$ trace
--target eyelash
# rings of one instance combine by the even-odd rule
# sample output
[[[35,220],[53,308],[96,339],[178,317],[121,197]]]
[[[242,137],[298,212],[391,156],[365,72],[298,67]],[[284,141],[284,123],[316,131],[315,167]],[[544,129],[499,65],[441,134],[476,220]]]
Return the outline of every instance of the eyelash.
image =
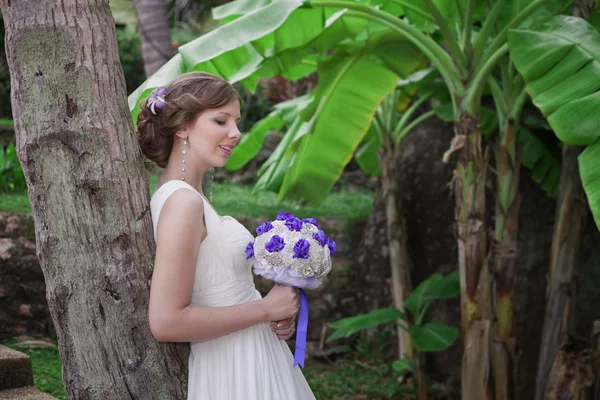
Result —
[[[227,123],[225,121],[215,120],[216,123],[222,126],[223,126]]]

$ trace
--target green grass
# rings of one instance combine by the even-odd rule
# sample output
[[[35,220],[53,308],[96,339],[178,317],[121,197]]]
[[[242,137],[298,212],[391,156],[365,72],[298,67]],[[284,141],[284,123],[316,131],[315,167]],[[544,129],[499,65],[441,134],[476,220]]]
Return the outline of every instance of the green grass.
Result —
[[[8,118],[0,118],[0,126],[14,126],[14,123],[12,119]]]
[[[381,343],[373,344],[374,341],[369,343],[361,341],[354,351],[332,363],[323,363],[313,359],[307,359],[303,372],[317,399],[330,400],[351,400],[366,399],[370,400],[391,399],[414,399],[413,391],[409,388],[398,383],[397,378],[390,365],[393,358],[388,348],[382,348]],[[29,349],[19,346],[13,341],[9,341],[2,344],[31,356],[34,374],[34,381],[37,388],[62,400],[66,400],[67,396],[62,383],[62,376],[60,356],[57,349],[53,348],[35,349]]]
[[[49,394],[61,400],[67,400],[68,398],[62,382],[62,366],[58,349],[54,348],[29,349],[26,347],[18,346],[14,341],[7,341],[2,345],[14,349],[26,354],[31,358],[33,370],[35,386],[41,391]]]
[[[326,215],[331,216],[340,216],[352,219],[364,219],[371,213],[373,201],[373,194],[368,191],[361,191],[353,192],[345,191],[333,192],[320,206],[304,205],[296,201],[287,200],[277,204],[277,193],[267,192],[252,193],[253,186],[224,183],[215,183],[213,189],[213,205],[221,215],[231,215],[237,217],[245,216],[252,217],[263,216],[271,219],[280,211],[291,212],[302,218]],[[0,211],[30,213],[31,209],[27,194],[18,194],[0,194]],[[158,175],[150,175],[150,190],[152,194],[157,189]]]

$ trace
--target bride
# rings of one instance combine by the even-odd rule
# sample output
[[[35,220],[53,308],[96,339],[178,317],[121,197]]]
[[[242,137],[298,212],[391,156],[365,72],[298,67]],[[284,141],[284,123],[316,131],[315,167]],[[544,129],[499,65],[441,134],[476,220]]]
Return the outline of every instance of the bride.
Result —
[[[202,191],[202,177],[214,167],[223,167],[240,137],[240,97],[228,82],[207,73],[193,72],[179,76],[169,87],[156,89],[143,105],[137,121],[137,135],[144,156],[164,169],[150,203],[156,244],[156,254],[149,301],[149,322],[153,337],[162,342],[190,342],[188,398],[201,400],[302,400],[315,398],[299,368],[293,366],[293,357],[285,341],[294,334],[299,297],[295,289],[277,285],[263,298],[254,287],[250,265],[245,256],[245,247],[254,237],[233,217],[219,215]]]

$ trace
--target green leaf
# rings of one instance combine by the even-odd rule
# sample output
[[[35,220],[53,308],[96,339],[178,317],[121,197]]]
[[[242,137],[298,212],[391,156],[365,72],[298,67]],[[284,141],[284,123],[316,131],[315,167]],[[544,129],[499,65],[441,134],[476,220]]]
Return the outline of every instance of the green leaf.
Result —
[[[421,313],[421,310],[429,304],[427,300],[427,292],[430,286],[444,279],[442,275],[438,273],[434,273],[433,275],[418,285],[404,302],[405,308],[409,310],[414,317]]]
[[[457,297],[460,293],[460,281],[459,270],[456,270],[444,276],[441,280],[437,280],[437,279],[427,286],[423,293],[424,302],[442,299],[448,299]]]
[[[249,6],[253,10],[240,17],[178,48],[179,53],[168,62],[129,96],[129,105],[132,116],[135,122],[139,110],[137,106],[141,100],[147,97],[154,88],[161,86],[165,86],[178,76],[189,71],[199,70],[216,74],[232,82],[242,81],[248,87],[253,90],[258,78],[252,76],[259,68],[263,59],[260,53],[249,43],[266,36],[279,28],[302,3],[300,0],[276,0],[271,3],[261,6],[257,4]],[[311,10],[315,13],[322,13],[322,10]],[[235,5],[245,7],[240,2]]]
[[[233,150],[232,153],[228,159],[226,166],[229,170],[237,170],[245,165],[257,155],[260,150],[269,131],[281,129],[283,122],[278,110],[276,110],[258,122],[254,124],[250,132],[242,136],[242,138]]]
[[[366,314],[360,314],[356,316],[344,318],[329,324],[329,326],[337,330],[327,339],[328,342],[339,339],[339,338],[348,337],[361,330],[373,328],[383,324],[394,323],[401,319],[405,319],[405,315],[399,310],[395,308],[385,308],[383,309],[378,309]]]
[[[570,145],[591,145],[600,141],[600,117],[597,112],[600,106],[600,34],[587,22],[576,17],[558,16],[522,29],[509,32],[509,45],[511,49],[511,56],[515,65],[524,78],[527,90],[536,106],[540,109],[561,141]],[[600,204],[594,181],[589,178],[596,175],[593,162],[587,157],[583,157],[587,161],[580,164],[580,174],[596,223],[600,229]],[[546,161],[541,167],[539,177],[544,171],[548,174],[550,163]],[[588,154],[595,154],[595,146],[592,147]]]
[[[366,135],[362,144],[358,148],[355,153],[355,158],[362,171],[371,176],[379,176],[381,173],[381,167],[379,163],[378,153],[381,147],[381,142],[377,133],[376,130],[375,124],[372,123]]]
[[[313,203],[319,203],[325,198],[349,161],[368,130],[375,112],[383,98],[395,88],[397,76],[379,63],[365,54],[350,56],[339,53],[327,62],[320,65],[319,72],[319,84],[314,91],[315,101],[301,113],[304,119],[314,118],[314,130],[303,140],[293,164],[286,174],[280,193],[280,199],[286,196],[297,198],[301,197]]]
[[[432,321],[422,326],[415,325],[410,328],[409,331],[410,336],[417,350],[421,352],[436,352],[444,350],[451,346],[458,336],[458,329],[455,328],[438,321]]]
[[[600,229],[600,140],[598,140],[586,149],[578,158],[581,177],[582,181],[594,218],[599,229]]]
[[[539,24],[529,29],[512,30],[509,34],[509,42],[512,57],[516,67],[525,79],[527,90],[536,106],[540,109],[558,136],[564,143],[572,145],[588,145],[596,141],[600,134],[600,119],[597,115],[600,97],[597,92],[600,88],[600,34],[583,20],[574,17],[560,16]]]
[[[541,184],[543,188],[549,196],[553,197],[557,194],[559,186],[560,170],[560,163],[556,153],[550,149],[535,135],[527,129],[520,127],[517,132],[517,140],[523,147],[521,163],[532,171],[532,177],[537,183]]]
[[[414,370],[414,366],[412,360],[409,358],[403,358],[393,362],[392,367],[396,372],[401,373]]]

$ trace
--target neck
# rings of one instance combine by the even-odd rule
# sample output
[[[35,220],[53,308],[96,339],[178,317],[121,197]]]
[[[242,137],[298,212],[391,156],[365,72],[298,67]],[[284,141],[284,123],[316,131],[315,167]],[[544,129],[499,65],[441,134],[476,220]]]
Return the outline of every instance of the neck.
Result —
[[[188,153],[185,157],[186,163],[181,163],[184,158],[182,153],[181,146],[177,146],[176,142],[168,162],[161,176],[160,181],[161,184],[171,180],[180,180],[184,177],[184,181],[195,188],[200,193],[204,195],[202,188],[203,178],[209,167],[207,167],[192,163]],[[184,173],[181,168],[186,168]]]

